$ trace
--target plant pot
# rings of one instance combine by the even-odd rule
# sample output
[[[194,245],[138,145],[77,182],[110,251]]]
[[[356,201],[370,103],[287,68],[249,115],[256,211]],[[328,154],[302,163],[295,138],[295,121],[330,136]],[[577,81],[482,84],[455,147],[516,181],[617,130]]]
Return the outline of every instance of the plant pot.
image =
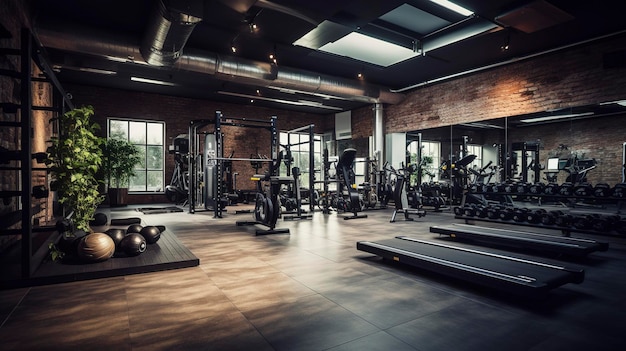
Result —
[[[128,188],[109,188],[108,191],[109,203],[110,207],[119,207],[126,206],[127,202]]]

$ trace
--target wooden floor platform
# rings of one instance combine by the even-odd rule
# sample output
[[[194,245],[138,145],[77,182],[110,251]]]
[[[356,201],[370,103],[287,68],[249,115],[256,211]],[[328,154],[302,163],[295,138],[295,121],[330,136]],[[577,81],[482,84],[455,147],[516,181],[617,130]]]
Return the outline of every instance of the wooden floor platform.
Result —
[[[183,268],[199,266],[199,259],[177,239],[172,232],[165,230],[155,244],[148,245],[146,251],[137,256],[131,257],[119,255],[102,262],[93,263],[71,262],[54,262],[50,260],[44,260],[30,278],[20,278],[19,264],[9,265],[3,264],[3,270],[0,280],[0,289],[4,289],[51,284],[102,278]],[[14,267],[14,271],[5,271],[10,267]]]

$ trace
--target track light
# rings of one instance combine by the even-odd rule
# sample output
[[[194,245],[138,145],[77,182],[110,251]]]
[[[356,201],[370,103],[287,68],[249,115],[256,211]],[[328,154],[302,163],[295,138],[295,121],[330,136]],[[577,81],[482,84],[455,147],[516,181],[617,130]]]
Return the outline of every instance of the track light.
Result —
[[[505,51],[509,50],[510,46],[510,33],[507,32],[506,38],[505,39],[503,43],[500,48],[502,50],[500,51]]]
[[[277,64],[277,48],[275,43],[273,49],[273,50],[269,55],[269,60],[275,64]]]
[[[230,49],[232,53],[236,53],[238,50],[236,43],[237,39],[238,39],[238,35],[234,37],[231,42],[231,46]]]
[[[249,23],[249,27],[250,33],[254,33],[258,31],[258,26],[254,23]]]

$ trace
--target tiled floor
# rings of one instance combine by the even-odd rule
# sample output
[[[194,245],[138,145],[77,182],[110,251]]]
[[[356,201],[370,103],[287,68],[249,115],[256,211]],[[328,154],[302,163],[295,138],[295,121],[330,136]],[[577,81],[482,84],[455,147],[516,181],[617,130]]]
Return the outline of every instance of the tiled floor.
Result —
[[[279,227],[290,227],[291,235],[254,236],[254,227],[236,226],[235,221],[251,219],[249,214],[228,214],[217,220],[209,212],[142,215],[134,211],[133,216],[141,216],[145,224],[167,225],[166,235],[175,235],[201,260],[198,267],[96,280],[0,291],[0,350],[377,350],[418,350],[422,351],[459,350],[622,350],[626,341],[626,239],[595,237],[612,242],[609,251],[594,253],[585,260],[573,263],[584,267],[587,277],[581,285],[568,284],[554,290],[543,301],[525,301],[461,282],[382,261],[373,255],[356,250],[356,241],[385,239],[401,234],[438,241],[437,236],[428,232],[429,225],[455,222],[450,213],[432,213],[414,222],[389,223],[392,210],[368,211],[368,218],[347,221],[336,215],[315,214],[311,220],[279,221]]]

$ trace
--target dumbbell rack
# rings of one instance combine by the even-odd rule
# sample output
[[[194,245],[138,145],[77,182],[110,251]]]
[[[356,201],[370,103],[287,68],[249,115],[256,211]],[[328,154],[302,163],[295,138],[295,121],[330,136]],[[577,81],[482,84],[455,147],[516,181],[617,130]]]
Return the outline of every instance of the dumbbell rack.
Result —
[[[471,221],[481,221],[510,224],[516,225],[555,230],[561,231],[564,236],[569,236],[574,232],[600,235],[617,236],[624,236],[626,228],[626,220],[620,213],[626,199],[608,196],[604,197],[564,195],[556,194],[528,194],[530,193],[519,194],[512,192],[488,192],[484,194],[499,195],[504,195],[526,197],[536,197],[540,200],[543,198],[548,198],[565,202],[576,203],[583,200],[598,200],[604,203],[613,203],[617,205],[617,209],[616,213],[606,213],[606,216],[595,217],[589,216],[588,220],[593,220],[597,218],[604,220],[609,217],[614,216],[619,217],[620,227],[625,229],[619,231],[614,228],[604,231],[581,228],[570,226],[563,226],[539,223],[531,223],[527,221],[522,221],[510,219],[497,219],[489,218],[483,215],[464,215],[465,211],[455,211],[455,218],[465,220],[467,223]],[[464,209],[471,206],[480,207],[484,210],[485,205],[468,204],[466,200],[468,195],[481,195],[481,192],[474,193],[471,189],[464,193],[459,209]],[[507,207],[509,211],[520,210],[524,209],[521,207],[511,207]],[[537,202],[541,205],[541,201]]]
[[[12,180],[0,192],[0,197],[6,206],[15,209],[0,216],[0,236],[15,238],[20,244],[20,272],[23,279],[31,278],[38,266],[48,253],[47,243],[52,241],[52,235],[39,247],[34,245],[35,239],[34,233],[47,233],[56,231],[54,225],[42,225],[37,215],[49,209],[48,168],[44,166],[33,167],[33,159],[39,164],[43,163],[47,157],[44,152],[33,153],[33,110],[48,111],[62,114],[66,107],[73,108],[71,101],[61,87],[44,55],[44,50],[38,43],[28,28],[22,28],[18,48],[0,48],[0,52],[8,58],[8,68],[0,68],[0,77],[5,81],[20,88],[19,99],[3,95],[4,100],[0,102],[0,109],[3,115],[0,125],[8,135],[15,135],[15,140],[6,148],[0,149],[0,169],[3,173],[3,178]],[[44,106],[34,106],[33,101],[33,84],[51,84],[52,90],[60,100],[58,107]],[[52,214],[46,212],[42,221],[46,222]],[[41,74],[36,74],[32,64],[37,66]],[[9,175],[15,175],[12,179]]]

